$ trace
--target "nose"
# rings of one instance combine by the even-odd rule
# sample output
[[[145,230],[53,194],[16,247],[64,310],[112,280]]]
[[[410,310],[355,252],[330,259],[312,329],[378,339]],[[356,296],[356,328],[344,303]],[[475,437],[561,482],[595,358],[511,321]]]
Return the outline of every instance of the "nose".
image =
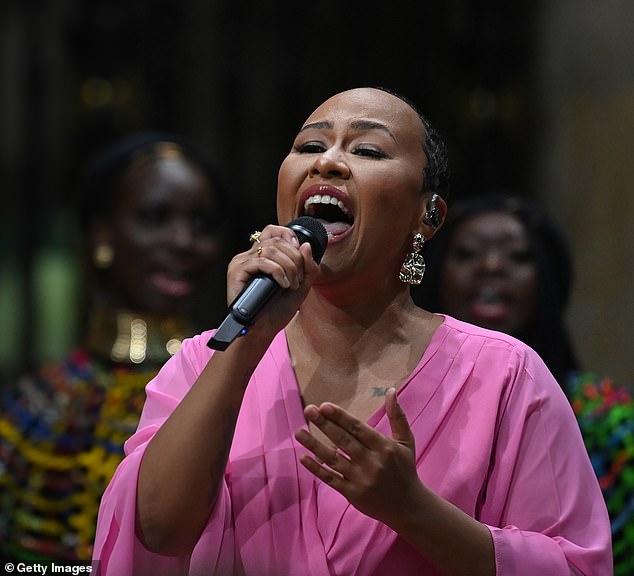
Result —
[[[341,152],[334,148],[330,148],[322,153],[318,154],[309,170],[309,174],[314,176],[348,178],[350,175],[350,169]]]
[[[186,219],[175,219],[170,227],[169,233],[173,245],[182,249],[187,249],[193,244],[194,238],[194,233],[189,223]]]
[[[484,252],[479,260],[481,270],[491,274],[498,273],[502,273],[506,270],[507,260],[500,250],[494,249],[489,249]]]

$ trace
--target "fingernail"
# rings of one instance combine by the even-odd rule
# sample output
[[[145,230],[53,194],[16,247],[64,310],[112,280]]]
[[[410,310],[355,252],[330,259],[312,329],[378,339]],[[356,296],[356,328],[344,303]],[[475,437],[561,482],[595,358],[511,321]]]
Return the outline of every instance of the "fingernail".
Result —
[[[313,406],[309,406],[311,407],[307,407],[305,414],[306,414],[307,418],[313,422],[317,422],[320,416],[319,412],[317,408]]]

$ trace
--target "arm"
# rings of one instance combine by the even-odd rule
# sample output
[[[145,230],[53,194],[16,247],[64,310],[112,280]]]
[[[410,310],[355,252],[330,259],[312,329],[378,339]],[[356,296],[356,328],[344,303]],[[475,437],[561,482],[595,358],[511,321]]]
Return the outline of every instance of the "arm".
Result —
[[[238,413],[249,378],[277,332],[285,326],[307,294],[317,269],[311,257],[310,244],[299,246],[294,233],[286,227],[269,226],[261,233],[262,257],[257,256],[255,250],[235,256],[228,269],[228,297],[230,302],[254,275],[261,272],[272,276],[285,289],[264,311],[245,337],[237,339],[225,352],[215,352],[187,394],[150,441],[141,463],[137,488],[137,536],[149,550],[168,555],[187,554],[193,549],[207,521],[221,486]]]

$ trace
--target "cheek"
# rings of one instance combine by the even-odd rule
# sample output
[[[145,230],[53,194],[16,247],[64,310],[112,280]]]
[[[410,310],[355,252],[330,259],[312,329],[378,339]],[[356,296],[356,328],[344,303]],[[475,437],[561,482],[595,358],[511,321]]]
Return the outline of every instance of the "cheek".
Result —
[[[121,234],[117,240],[115,247],[116,258],[123,262],[132,262],[137,261],[137,265],[142,264],[143,261],[148,253],[152,252],[152,242],[149,242],[148,239],[142,236],[136,235]]]
[[[135,245],[127,243],[119,245],[115,252],[115,256],[110,273],[111,289],[118,300],[120,305],[137,307],[139,302],[150,296],[152,292],[148,283],[148,275],[145,256],[147,251],[138,249]]]
[[[412,225],[418,223],[422,209],[421,194],[422,180],[417,179],[414,173],[405,178],[397,177],[398,171],[393,169],[381,170],[376,169],[374,173],[365,175],[363,179],[358,179],[362,187],[376,191],[377,199],[376,205],[380,207],[381,211],[393,216],[402,218],[405,213],[412,219]]]
[[[280,223],[286,223],[294,216],[295,208],[296,193],[308,172],[308,168],[305,163],[291,157],[287,157],[282,163],[278,172],[277,193],[277,212]]]
[[[457,316],[465,315],[463,308],[467,305],[467,295],[470,288],[472,275],[468,266],[448,262],[444,268],[440,290],[439,298],[444,309],[448,313]]]
[[[198,268],[204,268],[214,263],[218,258],[222,250],[221,248],[221,244],[215,236],[210,238],[202,238],[196,241],[195,246],[195,253],[198,259],[197,264]]]
[[[513,282],[519,291],[521,291],[526,294],[534,293],[536,286],[536,274],[534,268],[531,266],[523,266],[515,269],[512,273]]]
[[[140,285],[144,283],[148,265],[155,250],[156,244],[151,234],[144,233],[138,226],[121,226],[115,234],[116,241],[114,248],[115,252],[114,271],[120,284],[128,286],[130,290],[134,290],[134,283]]]
[[[474,275],[473,266],[453,260],[449,259],[444,267],[443,278],[443,283],[444,287],[457,293],[466,292],[469,288]]]
[[[537,282],[535,270],[531,267],[517,270],[513,277],[513,283],[517,292],[519,301],[524,304],[524,307],[529,314],[535,307],[535,302],[537,286]]]
[[[123,260],[130,260],[138,256],[151,249],[152,241],[148,235],[139,230],[139,226],[128,225],[120,227],[115,234],[115,250],[117,257]]]

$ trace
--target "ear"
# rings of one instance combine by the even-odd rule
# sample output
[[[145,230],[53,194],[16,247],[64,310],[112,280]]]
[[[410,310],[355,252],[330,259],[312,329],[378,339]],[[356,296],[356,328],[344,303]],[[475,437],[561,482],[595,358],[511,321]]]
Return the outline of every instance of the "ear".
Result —
[[[421,217],[420,230],[427,240],[431,239],[442,226],[445,220],[447,213],[447,205],[444,199],[437,194],[428,193],[424,193],[422,199],[424,208]]]
[[[98,246],[111,245],[113,238],[112,229],[109,221],[99,218],[92,223],[90,231],[90,238],[91,246],[93,250]]]

